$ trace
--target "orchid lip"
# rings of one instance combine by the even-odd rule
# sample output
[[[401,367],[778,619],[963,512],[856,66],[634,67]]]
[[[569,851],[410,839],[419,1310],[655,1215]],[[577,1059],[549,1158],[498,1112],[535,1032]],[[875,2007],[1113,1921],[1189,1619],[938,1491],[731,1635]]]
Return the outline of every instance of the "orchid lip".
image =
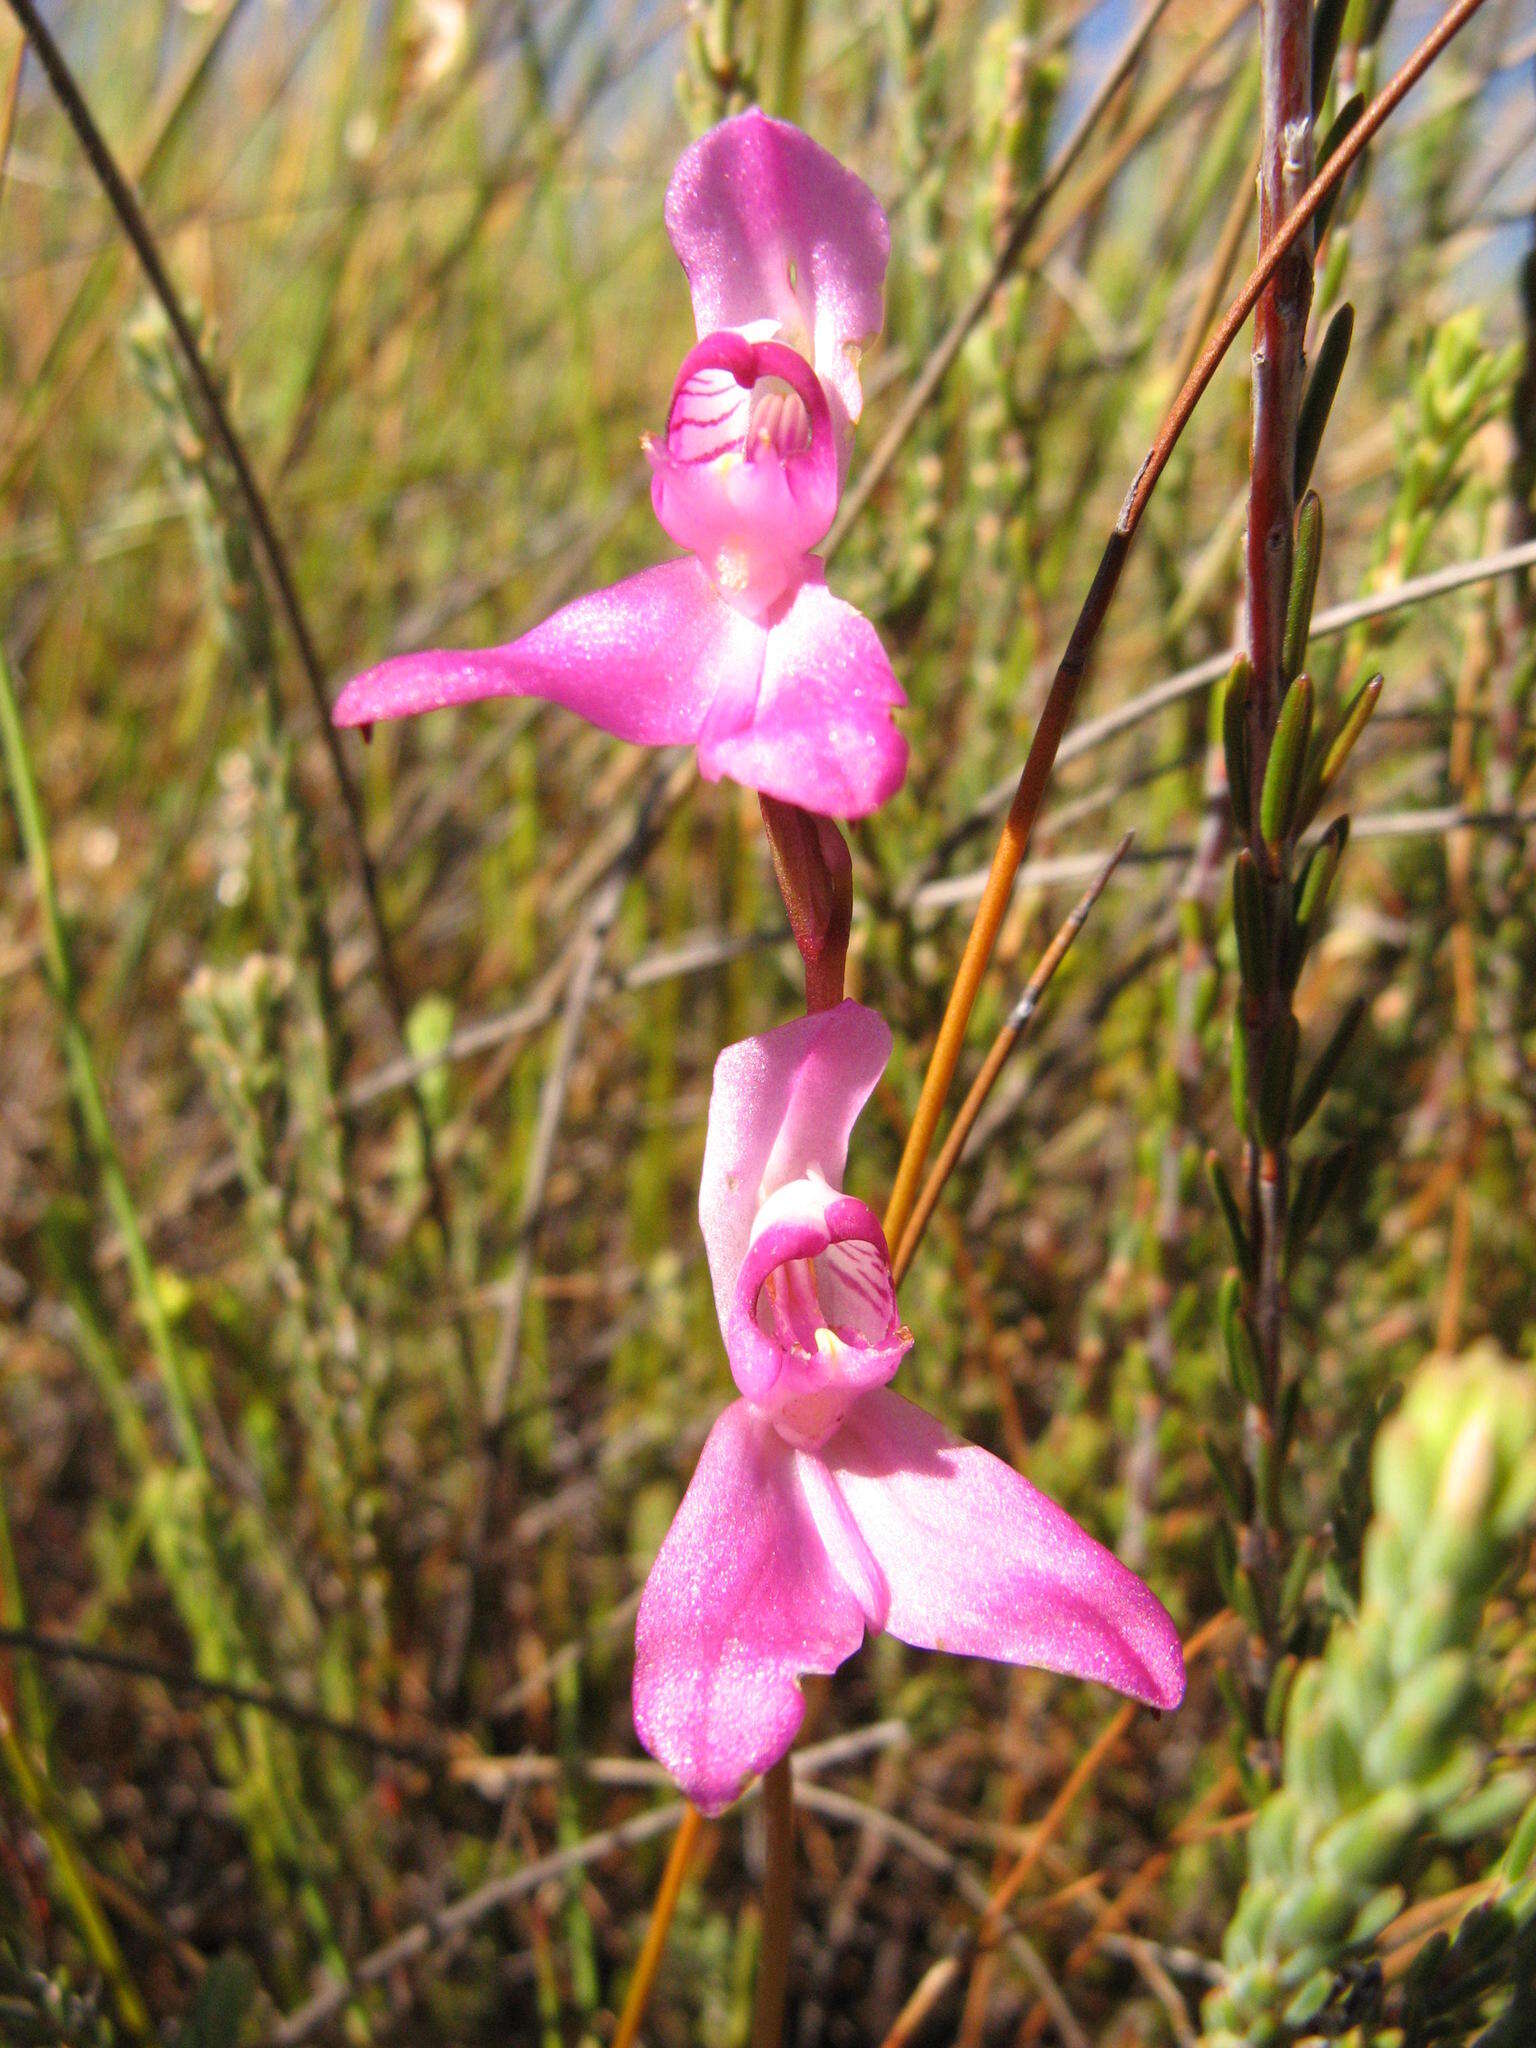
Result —
[[[809,361],[782,341],[751,341],[736,331],[722,330],[707,336],[687,355],[676,379],[663,434],[643,443],[653,469],[652,498],[658,519],[672,538],[698,555],[723,599],[760,618],[803,576],[806,557],[829,529],[838,499],[838,459],[828,397]]]
[[[866,1205],[836,1190],[814,1173],[776,1189],[760,1206],[735,1290],[726,1332],[733,1373],[744,1396],[773,1420],[781,1435],[801,1448],[815,1448],[837,1427],[857,1394],[891,1379],[912,1341],[897,1312],[887,1247],[878,1222]]]

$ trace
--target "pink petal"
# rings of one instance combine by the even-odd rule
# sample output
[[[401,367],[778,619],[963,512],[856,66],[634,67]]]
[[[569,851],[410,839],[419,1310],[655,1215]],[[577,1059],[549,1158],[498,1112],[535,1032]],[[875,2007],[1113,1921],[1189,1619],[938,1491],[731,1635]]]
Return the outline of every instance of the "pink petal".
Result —
[[[883,1581],[829,1494],[824,1473],[810,1473],[817,1496],[814,1506],[803,1478],[808,1462],[742,1401],[727,1407],[710,1433],[692,1481],[646,1582],[637,1620],[632,1712],[639,1739],[702,1811],[716,1813],[736,1798],[748,1777],[766,1770],[787,1752],[804,1714],[798,1678],[806,1672],[831,1673],[860,1645],[870,1605],[875,1627],[883,1616]],[[825,1520],[849,1581],[832,1561],[819,1521]]]
[[[722,1328],[731,1312],[738,1277],[749,1248],[754,1220],[763,1197],[815,1170],[834,1188],[841,1188],[851,1129],[891,1055],[892,1037],[884,1020],[862,1005],[847,1000],[835,1009],[793,1021],[724,1049],[715,1064],[700,1189],[700,1219]]]
[[[683,153],[668,188],[665,212],[668,234],[688,276],[698,334],[772,321],[782,337],[811,357],[846,422],[858,419],[862,403],[856,354],[880,332],[891,234],[880,204],[865,183],[796,127],[752,109],[716,127]]]
[[[838,499],[838,452],[826,395],[806,359],[780,343],[754,343],[729,330],[709,334],[690,352],[678,372],[661,441],[645,443],[654,472],[651,496],[658,519],[672,539],[697,553],[726,601],[758,619],[806,574],[803,559],[829,529]]]
[[[623,739],[650,745],[695,741],[718,695],[728,704],[754,703],[763,662],[764,630],[720,600],[697,560],[671,561],[572,602],[510,645],[481,651],[438,651],[398,657],[351,681],[342,692],[332,712],[337,724],[360,724],[500,696],[537,696],[556,702]]]
[[[1148,1588],[1063,1511],[1008,1466],[980,1448],[955,1438],[922,1410],[883,1389],[862,1396],[821,1453],[890,1588],[889,1632],[918,1647],[974,1655],[1096,1680],[1162,1710],[1178,1707],[1186,1687],[1181,1645],[1170,1616]]]
[[[742,716],[739,704],[717,703],[699,738],[699,766],[710,780],[724,775],[821,815],[853,819],[872,813],[901,787],[909,751],[890,714],[907,703],[873,627],[858,611],[829,594],[818,562],[811,561],[809,575],[770,626],[762,684],[749,718]]]

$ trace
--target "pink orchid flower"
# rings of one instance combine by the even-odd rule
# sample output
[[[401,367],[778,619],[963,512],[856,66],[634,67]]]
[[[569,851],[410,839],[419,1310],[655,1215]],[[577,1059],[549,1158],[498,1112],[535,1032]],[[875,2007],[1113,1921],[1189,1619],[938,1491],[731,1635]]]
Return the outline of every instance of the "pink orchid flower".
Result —
[[[891,717],[906,701],[871,623],[828,591],[816,548],[836,513],[849,436],[861,409],[858,351],[880,331],[890,232],[876,198],[856,176],[796,128],[754,110],[721,124],[683,154],[667,191],[666,225],[689,280],[700,339],[681,365],[660,439],[646,441],[655,513],[667,534],[690,553],[571,603],[515,642],[485,651],[436,651],[394,658],[349,683],[334,708],[338,724],[359,724],[500,695],[545,697],[632,743],[694,745],[705,778],[725,777],[820,814],[853,819],[873,811],[902,784],[908,750]]]
[[[789,1749],[802,1718],[801,1675],[832,1672],[858,1648],[866,1629],[885,1629],[909,1644],[1095,1679],[1162,1710],[1178,1706],[1186,1686],[1181,1645],[1170,1616],[1149,1589],[1065,1513],[997,1457],[958,1438],[886,1386],[913,1339],[899,1321],[886,1242],[876,1216],[841,1187],[851,1129],[890,1057],[891,1033],[874,1012],[850,1001],[724,1050],[714,1072],[699,1208],[722,1331],[740,1397],[718,1418],[646,1584],[638,1616],[633,1705],[638,1737],[703,1811],[717,1812]]]

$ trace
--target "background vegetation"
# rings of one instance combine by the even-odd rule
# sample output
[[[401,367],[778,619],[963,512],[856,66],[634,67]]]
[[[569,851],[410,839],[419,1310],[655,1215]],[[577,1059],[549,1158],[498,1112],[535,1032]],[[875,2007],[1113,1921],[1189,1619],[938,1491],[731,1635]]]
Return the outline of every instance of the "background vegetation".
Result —
[[[693,1212],[709,1071],[719,1045],[789,1014],[799,983],[752,799],[532,705],[495,705],[345,740],[394,969],[388,969],[301,654],[206,408],[43,75],[0,14],[0,497],[5,768],[0,924],[0,2035],[7,2041],[593,2043],[610,2031],[678,1807],[629,1728],[630,1625],[641,1579],[727,1384]],[[1332,707],[1378,667],[1386,690],[1323,817],[1351,810],[1350,849],[1296,991],[1306,1073],[1342,1017],[1360,1020],[1299,1151],[1284,1412],[1270,1563],[1252,1571],[1253,1400],[1207,1148],[1237,1159],[1229,1061],[1238,978],[1214,734],[1241,586],[1250,385],[1241,349],[1218,375],[1149,510],[972,1031],[987,1044],[1041,948],[1123,830],[1138,834],[986,1110],[903,1291],[915,1394],[1023,1467],[1149,1577],[1192,1641],[1189,1703],[1164,1723],[1074,1685],[874,1644],[813,1698],[803,1745],[794,2042],[880,2043],[925,1982],[924,2042],[1531,2041],[1536,1689],[1529,1526],[1536,1499],[1536,589],[1531,580],[1536,397],[1531,15],[1490,0],[1352,174],[1319,252],[1314,335],[1347,297],[1355,335],[1313,479],[1328,515],[1310,669]],[[793,114],[875,185],[894,225],[889,304],[853,476],[1022,218],[1019,257],[834,554],[833,584],[875,616],[911,699],[909,786],[855,841],[854,990],[892,1020],[898,1055],[861,1128],[852,1184],[878,1203],[889,1183],[999,810],[1103,538],[1160,416],[1256,246],[1257,21],[1249,4],[1166,4],[1045,207],[1030,199],[1134,24],[1120,0],[774,0],[685,11],[662,0],[172,0],[46,14],[137,192],[270,503],[326,685],[394,649],[507,638],[565,597],[658,557],[636,438],[659,422],[691,322],[659,202],[685,137],[752,96]],[[752,1804],[705,1830],[646,2037],[723,2048],[747,2037],[761,1850]],[[1351,3],[1324,123],[1419,40],[1437,9]]]

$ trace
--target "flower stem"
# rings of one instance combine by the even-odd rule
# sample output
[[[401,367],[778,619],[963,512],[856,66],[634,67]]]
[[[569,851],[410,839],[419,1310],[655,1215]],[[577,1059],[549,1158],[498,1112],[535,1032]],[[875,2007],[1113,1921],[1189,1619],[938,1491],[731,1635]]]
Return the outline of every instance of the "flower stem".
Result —
[[[852,868],[850,851],[838,827],[831,821],[765,794],[760,797],[762,816],[791,929],[804,963],[807,1013],[814,1013],[834,1007],[843,999],[852,911]]]
[[[788,1980],[789,1950],[793,1917],[794,1808],[790,1763],[787,1755],[770,1768],[762,1783],[767,1834],[761,1943],[755,1987],[751,2048],[781,2048]]]
[[[651,1918],[612,2040],[611,2048],[634,2048],[656,1979],[683,1882],[703,1822],[699,1810],[689,1804],[677,1829],[651,1912]]]

